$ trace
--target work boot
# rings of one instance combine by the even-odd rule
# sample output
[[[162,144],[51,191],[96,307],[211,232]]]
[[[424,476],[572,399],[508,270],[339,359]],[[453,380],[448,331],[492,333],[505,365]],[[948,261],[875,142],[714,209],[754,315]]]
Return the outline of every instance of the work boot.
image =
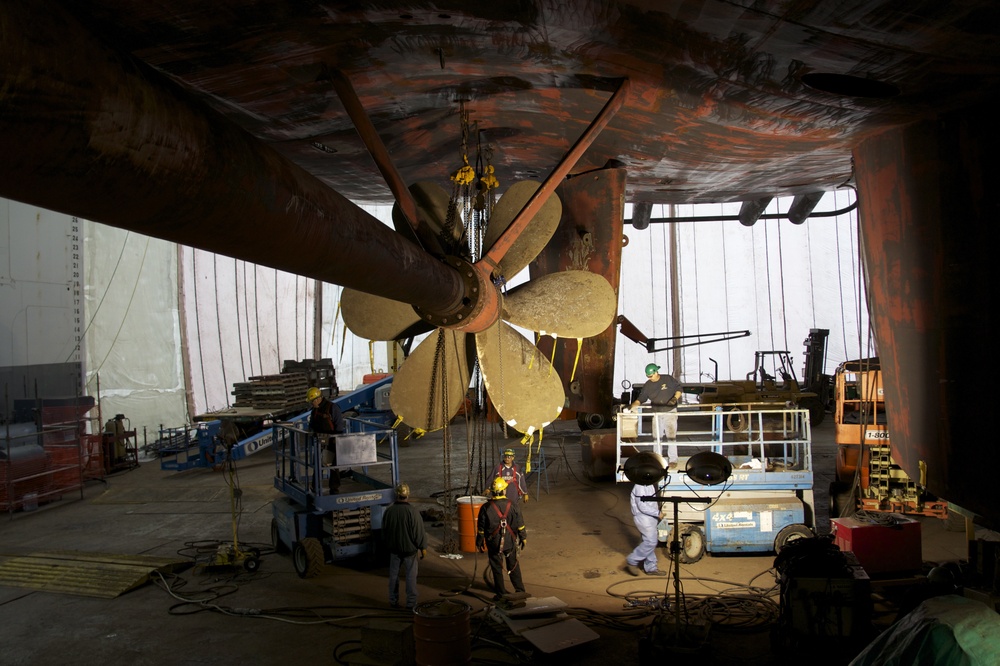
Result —
[[[659,570],[656,570],[652,571],[646,571],[645,573],[650,576],[657,576],[659,577],[666,576],[669,574],[665,571]]]
[[[627,563],[624,568],[625,572],[632,576],[636,576],[636,577],[640,575],[640,571],[638,567]]]

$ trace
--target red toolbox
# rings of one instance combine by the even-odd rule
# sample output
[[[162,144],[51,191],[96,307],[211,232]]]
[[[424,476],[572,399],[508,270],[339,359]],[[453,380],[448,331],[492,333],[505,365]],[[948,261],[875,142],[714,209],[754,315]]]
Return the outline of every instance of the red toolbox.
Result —
[[[921,530],[919,521],[900,514],[876,514],[880,520],[876,523],[849,517],[831,519],[831,532],[840,551],[853,553],[868,575],[891,573],[909,573],[918,572],[922,569]]]

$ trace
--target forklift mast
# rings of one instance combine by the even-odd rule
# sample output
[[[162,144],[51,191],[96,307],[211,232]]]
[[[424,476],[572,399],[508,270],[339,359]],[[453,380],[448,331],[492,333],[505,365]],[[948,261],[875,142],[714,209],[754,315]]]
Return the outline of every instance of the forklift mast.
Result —
[[[823,370],[825,366],[827,345],[827,340],[829,333],[828,329],[815,329],[810,329],[809,335],[803,343],[805,347],[805,362],[803,370],[803,382],[806,389],[819,393],[815,388],[822,384],[824,380]],[[829,376],[825,380],[829,384]]]

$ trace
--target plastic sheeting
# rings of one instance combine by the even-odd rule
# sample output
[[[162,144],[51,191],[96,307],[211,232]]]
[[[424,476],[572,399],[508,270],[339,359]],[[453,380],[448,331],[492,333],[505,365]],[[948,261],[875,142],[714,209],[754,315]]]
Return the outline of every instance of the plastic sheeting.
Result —
[[[180,348],[179,314],[177,296],[177,248],[174,244],[88,221],[84,226],[84,334],[86,394],[100,398],[101,417],[105,420],[119,413],[124,414],[137,434],[139,446],[157,439],[160,423],[169,426],[186,423],[185,385]]]
[[[618,334],[615,373],[616,380],[644,381],[643,367],[653,361],[687,383],[740,378],[753,370],[755,350],[789,350],[800,381],[804,362],[804,342],[811,328],[830,329],[825,373],[832,374],[839,362],[873,353],[868,328],[868,311],[860,284],[856,211],[834,217],[814,217],[797,226],[784,219],[761,220],[747,228],[734,221],[652,224],[644,231],[625,225],[629,243],[623,250],[619,310],[649,338],[748,330],[752,335],[724,342],[687,347],[680,351],[680,368],[676,368],[671,350],[649,354],[646,348]],[[739,203],[722,205],[676,206],[672,214],[667,206],[653,206],[652,218],[737,215]],[[680,325],[675,331],[671,324],[671,229],[676,230],[677,308]],[[855,201],[852,192],[828,193],[816,208],[817,212],[846,209]],[[775,199],[764,213],[787,212],[792,198]],[[660,341],[656,347],[670,347],[672,341]]]
[[[299,360],[313,357],[315,280],[309,279],[215,254],[184,247],[180,254],[182,280],[180,301],[184,309],[184,325],[192,403],[195,414],[228,408],[233,400],[233,385],[257,376],[279,374],[285,360]]]
[[[1000,615],[981,602],[954,595],[947,595],[926,600],[880,635],[851,662],[849,666],[910,666],[916,664],[933,664],[937,666],[995,666],[1000,663]]]

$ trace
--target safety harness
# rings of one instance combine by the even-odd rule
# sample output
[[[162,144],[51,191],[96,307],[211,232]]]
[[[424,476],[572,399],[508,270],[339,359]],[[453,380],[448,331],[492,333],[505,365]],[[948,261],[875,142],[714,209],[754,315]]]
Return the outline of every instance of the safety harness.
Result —
[[[495,540],[498,544],[498,548],[502,550],[503,540],[503,536],[501,532],[505,530],[511,534],[512,544],[516,545],[517,542],[516,535],[512,527],[508,524],[507,517],[513,503],[508,498],[506,507],[502,513],[494,500],[491,504],[494,510],[500,520],[490,535],[490,540]]]

